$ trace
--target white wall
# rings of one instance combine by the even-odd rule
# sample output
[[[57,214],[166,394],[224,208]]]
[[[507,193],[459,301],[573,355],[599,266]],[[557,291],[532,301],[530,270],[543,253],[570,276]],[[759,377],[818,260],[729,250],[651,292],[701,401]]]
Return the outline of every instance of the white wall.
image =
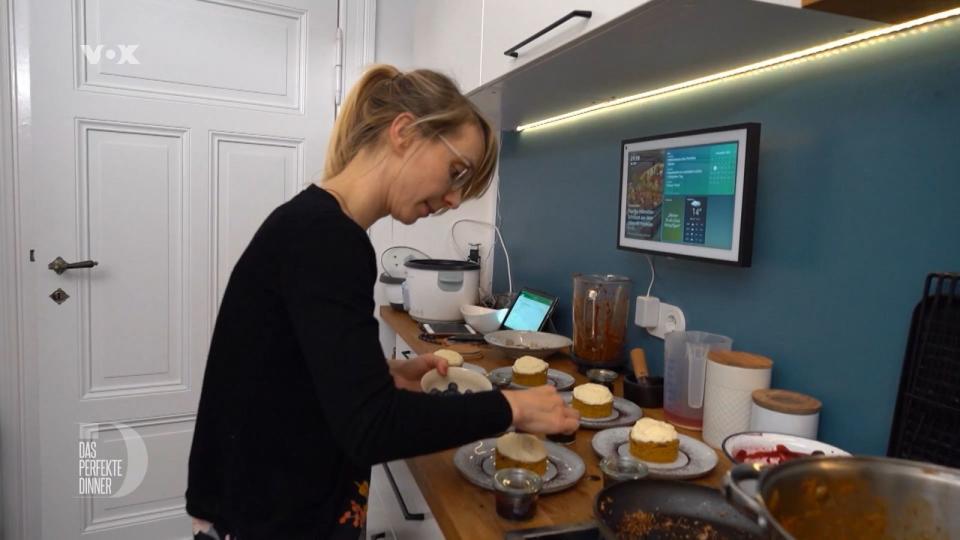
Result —
[[[415,27],[415,2],[407,0],[378,0],[376,8],[376,62],[392,64],[403,70],[411,69],[413,65],[413,35]]]

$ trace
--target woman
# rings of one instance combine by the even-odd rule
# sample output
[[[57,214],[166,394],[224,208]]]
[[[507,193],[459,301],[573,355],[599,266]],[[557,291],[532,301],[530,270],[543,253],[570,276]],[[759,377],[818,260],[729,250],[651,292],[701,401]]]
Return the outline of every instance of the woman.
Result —
[[[376,66],[367,71],[348,96],[333,130],[322,185],[314,184],[275,210],[264,222],[234,267],[221,305],[211,343],[189,465],[187,512],[195,518],[197,538],[230,536],[238,540],[310,538],[358,538],[364,525],[371,464],[445,449],[499,433],[511,426],[532,433],[570,432],[578,428],[578,417],[550,387],[521,391],[487,392],[461,396],[433,396],[416,392],[421,375],[434,367],[445,374],[447,362],[431,354],[407,361],[385,360],[379,344],[373,292],[377,269],[374,250],[364,230],[386,215],[408,224],[434,213],[457,208],[463,200],[480,196],[489,186],[497,155],[497,141],[489,125],[447,77],[424,69],[404,74],[389,66]]]

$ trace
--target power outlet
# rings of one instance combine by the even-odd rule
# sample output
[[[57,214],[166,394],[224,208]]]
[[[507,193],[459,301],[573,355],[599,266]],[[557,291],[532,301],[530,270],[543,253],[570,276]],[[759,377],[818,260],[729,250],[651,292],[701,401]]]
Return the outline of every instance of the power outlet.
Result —
[[[659,298],[648,296],[636,296],[635,325],[646,328],[653,328],[659,325],[659,321],[661,304]]]
[[[684,331],[686,328],[686,322],[685,317],[682,311],[679,307],[661,302],[657,326],[651,328],[647,327],[648,333],[663,340],[667,333],[674,331]]]

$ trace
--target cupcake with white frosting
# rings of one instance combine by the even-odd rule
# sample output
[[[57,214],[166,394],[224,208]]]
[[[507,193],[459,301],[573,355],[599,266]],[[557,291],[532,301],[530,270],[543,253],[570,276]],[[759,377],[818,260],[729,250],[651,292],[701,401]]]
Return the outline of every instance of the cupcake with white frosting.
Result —
[[[505,434],[497,439],[495,454],[495,466],[497,470],[508,468],[524,468],[532,471],[542,476],[546,473],[547,463],[547,452],[543,441],[533,435],[511,432]]]
[[[453,367],[462,367],[464,361],[462,355],[456,351],[448,349],[439,349],[432,353],[447,360],[448,366]]]
[[[537,386],[547,384],[547,376],[548,366],[547,362],[535,357],[529,355],[518,358],[513,365],[512,370],[514,383],[519,385],[528,386]]]
[[[634,424],[630,434],[630,453],[638,459],[658,463],[671,463],[677,459],[679,450],[679,439],[675,428],[671,424],[649,418],[642,418]]]
[[[575,387],[573,391],[572,401],[571,406],[580,412],[581,417],[586,418],[602,418],[610,416],[613,412],[613,395],[607,387],[599,384],[591,383],[587,383]]]

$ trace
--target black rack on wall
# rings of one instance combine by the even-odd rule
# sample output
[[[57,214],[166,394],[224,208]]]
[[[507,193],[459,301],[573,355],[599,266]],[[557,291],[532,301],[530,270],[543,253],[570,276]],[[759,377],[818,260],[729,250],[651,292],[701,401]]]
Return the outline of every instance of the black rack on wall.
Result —
[[[960,273],[931,273],[925,280],[923,297],[914,309],[904,362],[888,451],[889,456],[928,462],[960,468]]]

